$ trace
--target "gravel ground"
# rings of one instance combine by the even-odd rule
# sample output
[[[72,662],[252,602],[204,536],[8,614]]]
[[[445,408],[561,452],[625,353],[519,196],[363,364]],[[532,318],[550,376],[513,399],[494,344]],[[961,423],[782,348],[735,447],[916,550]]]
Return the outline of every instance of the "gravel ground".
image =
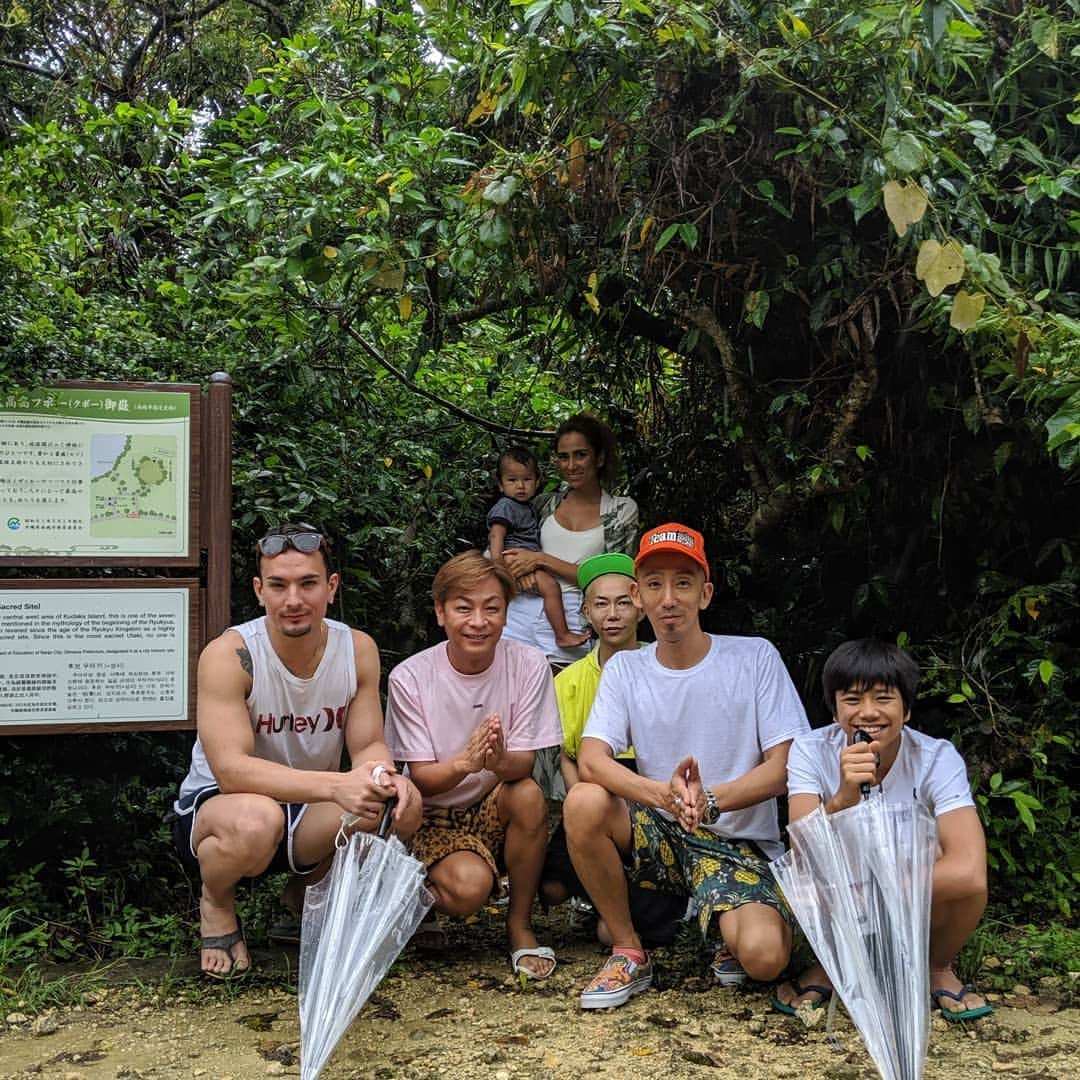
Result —
[[[449,925],[447,947],[435,953],[409,949],[352,1025],[322,1075],[328,1080],[405,1078],[409,1080],[611,1077],[629,1080],[675,1076],[739,1080],[778,1078],[868,1080],[878,1075],[842,1008],[836,1013],[840,1053],[829,1046],[823,1021],[813,1027],[770,1011],[768,988],[720,989],[704,977],[705,961],[688,935],[674,947],[657,953],[657,984],[621,1009],[582,1013],[576,995],[603,959],[599,948],[557,912],[539,924],[541,940],[554,943],[561,962],[549,982],[522,987],[510,974],[496,910],[469,925]],[[43,1076],[72,1080],[123,1077],[159,1080],[245,1078],[298,1074],[300,1033],[295,994],[283,988],[283,973],[296,970],[296,950],[254,950],[261,976],[227,985],[197,980],[189,960],[167,972],[141,974],[142,985],[103,986],[88,993],[85,1005],[30,1017],[10,1012],[0,1030],[0,1078]],[[1080,1080],[1080,1009],[1063,1007],[1050,988],[1019,988],[995,1001],[995,1016],[966,1026],[934,1019],[925,1080],[953,1080],[994,1074],[1026,1080]]]

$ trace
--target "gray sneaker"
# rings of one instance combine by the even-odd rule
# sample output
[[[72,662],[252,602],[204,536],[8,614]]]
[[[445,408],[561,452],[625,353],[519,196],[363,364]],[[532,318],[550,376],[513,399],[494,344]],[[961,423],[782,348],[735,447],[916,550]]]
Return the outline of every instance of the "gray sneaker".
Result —
[[[613,953],[590,983],[580,994],[580,1006],[584,1009],[611,1008],[623,1005],[634,995],[643,992],[651,985],[653,974],[651,962],[647,959],[639,965],[623,954]]]

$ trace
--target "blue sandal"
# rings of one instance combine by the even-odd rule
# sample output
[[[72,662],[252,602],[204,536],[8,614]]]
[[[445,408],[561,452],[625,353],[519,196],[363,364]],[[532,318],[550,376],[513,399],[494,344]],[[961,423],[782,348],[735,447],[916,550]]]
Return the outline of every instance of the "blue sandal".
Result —
[[[819,999],[811,1003],[813,1009],[818,1009],[826,1006],[833,996],[833,989],[819,984],[801,984],[797,977],[792,976],[789,981],[797,996],[801,996],[810,992],[815,992],[821,995]],[[785,1015],[796,1016],[796,1007],[781,1001],[774,991],[771,1000],[773,1009]]]
[[[988,1004],[968,1009],[951,1010],[940,1003],[942,997],[961,1003],[966,995],[979,993],[973,985],[965,985],[957,992],[953,992],[947,989],[932,990],[930,995],[935,1007],[945,1019],[954,1022],[958,1022],[977,1019],[991,1014],[993,1010],[992,1006]]]

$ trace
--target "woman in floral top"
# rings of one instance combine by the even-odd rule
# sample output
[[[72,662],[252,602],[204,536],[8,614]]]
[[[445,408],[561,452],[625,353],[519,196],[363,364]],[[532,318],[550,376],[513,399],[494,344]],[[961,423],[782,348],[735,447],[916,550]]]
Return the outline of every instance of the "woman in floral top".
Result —
[[[613,484],[618,470],[618,452],[613,432],[604,422],[584,412],[567,419],[556,431],[556,463],[563,481],[557,490],[537,496],[534,503],[541,531],[541,552],[519,549],[505,552],[505,561],[524,589],[530,588],[530,576],[541,567],[556,577],[562,586],[564,607],[570,629],[584,629],[580,593],[576,586],[578,564],[590,556],[612,551],[633,552],[638,531],[638,508],[630,497],[612,495],[605,489]],[[561,663],[576,659],[588,652],[588,646],[568,650],[557,647],[539,597],[526,591],[510,603],[504,636],[540,647],[550,659]]]

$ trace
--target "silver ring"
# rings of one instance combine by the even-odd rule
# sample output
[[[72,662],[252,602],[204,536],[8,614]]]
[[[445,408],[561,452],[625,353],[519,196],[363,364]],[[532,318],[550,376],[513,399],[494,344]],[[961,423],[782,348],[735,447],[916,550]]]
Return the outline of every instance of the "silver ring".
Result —
[[[383,764],[377,764],[373,769],[371,773],[371,781],[378,786],[382,787],[381,778],[389,772]]]

